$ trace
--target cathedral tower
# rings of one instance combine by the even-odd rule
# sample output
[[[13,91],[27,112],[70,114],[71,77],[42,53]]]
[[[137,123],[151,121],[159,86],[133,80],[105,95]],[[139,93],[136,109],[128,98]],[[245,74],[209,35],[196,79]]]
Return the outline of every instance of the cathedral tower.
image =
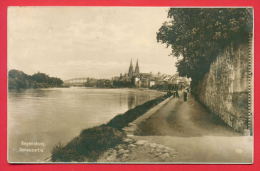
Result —
[[[137,60],[135,68],[134,75],[137,76],[140,74],[138,62],[138,60]]]
[[[133,69],[132,58],[131,60],[128,73],[128,77],[132,78],[134,73]]]

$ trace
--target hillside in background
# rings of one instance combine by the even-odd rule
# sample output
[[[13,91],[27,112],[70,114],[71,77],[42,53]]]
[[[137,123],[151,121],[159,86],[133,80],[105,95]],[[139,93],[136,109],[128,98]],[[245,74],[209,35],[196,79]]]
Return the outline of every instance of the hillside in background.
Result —
[[[42,73],[39,72],[32,75],[29,75],[21,71],[17,70],[10,70],[8,73],[8,89],[18,89],[37,88],[42,88],[57,87],[61,87],[63,83],[63,81],[59,78],[47,76],[49,75]]]

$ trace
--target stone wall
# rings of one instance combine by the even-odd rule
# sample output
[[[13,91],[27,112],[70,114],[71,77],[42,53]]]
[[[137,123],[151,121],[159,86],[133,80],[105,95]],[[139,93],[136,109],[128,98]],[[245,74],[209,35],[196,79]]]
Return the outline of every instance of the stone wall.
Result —
[[[218,115],[222,120],[237,131],[242,132],[250,130],[249,122],[248,107],[248,74],[249,50],[248,45],[241,45],[235,49],[231,46],[224,51],[222,55],[218,56],[216,60],[210,65],[210,70],[199,83],[195,91],[198,99],[202,103],[210,110],[214,113]]]

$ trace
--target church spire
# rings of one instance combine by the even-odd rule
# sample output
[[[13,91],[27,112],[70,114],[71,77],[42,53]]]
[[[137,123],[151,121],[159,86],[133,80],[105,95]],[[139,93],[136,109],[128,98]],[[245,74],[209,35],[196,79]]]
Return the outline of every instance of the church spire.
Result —
[[[135,70],[134,72],[137,77],[139,74],[140,74],[138,62],[138,58],[137,60]]]
[[[130,64],[129,68],[128,75],[130,78],[133,77],[133,71],[134,73],[133,69],[132,58]]]

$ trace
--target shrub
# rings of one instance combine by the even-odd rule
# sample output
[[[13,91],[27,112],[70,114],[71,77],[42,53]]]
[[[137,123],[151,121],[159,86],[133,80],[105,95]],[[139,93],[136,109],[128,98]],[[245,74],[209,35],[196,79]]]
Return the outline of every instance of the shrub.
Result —
[[[83,161],[84,159],[84,157],[79,154],[75,149],[71,148],[64,147],[63,145],[59,143],[60,144],[58,144],[53,148],[52,153],[51,160],[54,162],[62,162],[79,161]]]
[[[55,162],[60,161],[64,162],[75,161],[85,161],[83,160],[95,161],[98,157],[101,154],[106,150],[113,147],[122,142],[123,138],[126,136],[123,132],[111,127],[104,125],[100,125],[102,126],[99,126],[83,130],[79,136],[75,138],[71,141],[65,146],[59,145],[59,144],[53,148],[52,153],[52,161]]]

